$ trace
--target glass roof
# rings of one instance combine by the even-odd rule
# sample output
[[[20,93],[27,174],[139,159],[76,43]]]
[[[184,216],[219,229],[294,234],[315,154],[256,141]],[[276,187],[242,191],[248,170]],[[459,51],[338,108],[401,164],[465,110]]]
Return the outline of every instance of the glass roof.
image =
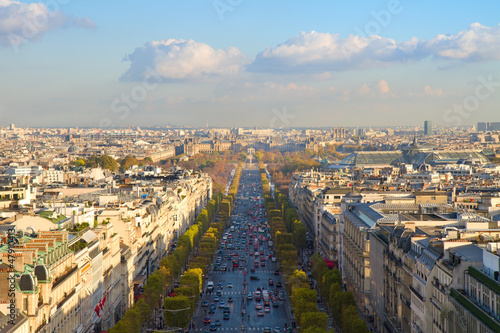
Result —
[[[340,164],[347,165],[362,165],[393,164],[399,161],[403,154],[399,151],[377,151],[375,152],[357,152],[349,155],[342,160]]]
[[[462,159],[469,159],[467,158],[479,159],[484,163],[489,162],[486,156],[480,152],[469,150],[459,150],[447,151],[441,150],[443,151],[420,152],[413,156],[407,156],[407,158],[411,160],[406,162],[416,165],[428,164],[438,160],[448,160],[452,163]],[[398,162],[403,162],[404,158],[402,151],[376,151],[374,152],[355,152],[345,157],[340,164],[353,166],[358,165],[387,165],[394,164]]]

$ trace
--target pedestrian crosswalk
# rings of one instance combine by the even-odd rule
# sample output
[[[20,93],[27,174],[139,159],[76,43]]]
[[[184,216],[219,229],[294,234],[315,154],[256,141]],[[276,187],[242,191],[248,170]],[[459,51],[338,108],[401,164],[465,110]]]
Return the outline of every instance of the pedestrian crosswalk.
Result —
[[[210,273],[217,274],[241,274],[244,272],[241,270],[233,272],[229,271],[226,272],[222,271],[217,271],[211,270]],[[275,272],[272,270],[257,270],[253,273],[248,273],[247,271],[247,274],[256,275],[260,273],[262,273],[271,274]]]
[[[238,295],[242,294],[242,292],[238,292],[236,291],[234,292],[223,292],[222,291],[221,296],[232,295]]]

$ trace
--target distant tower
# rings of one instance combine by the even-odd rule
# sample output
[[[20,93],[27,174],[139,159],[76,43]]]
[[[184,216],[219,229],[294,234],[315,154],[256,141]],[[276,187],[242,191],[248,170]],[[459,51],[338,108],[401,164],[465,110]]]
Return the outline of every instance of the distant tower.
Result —
[[[208,120],[206,120],[206,128],[208,128]]]
[[[14,130],[15,129],[15,125],[13,124],[14,123],[10,124],[10,130]]]
[[[427,121],[424,121],[424,135],[426,136],[433,135],[432,127],[432,123],[433,122],[425,120]]]

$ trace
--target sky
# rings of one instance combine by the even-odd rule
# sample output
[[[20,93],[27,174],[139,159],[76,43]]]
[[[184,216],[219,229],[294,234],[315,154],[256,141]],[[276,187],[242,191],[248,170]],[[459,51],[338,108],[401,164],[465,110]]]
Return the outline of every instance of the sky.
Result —
[[[500,1],[463,1],[391,0],[387,1],[197,0],[104,1],[90,0],[62,0],[28,1],[0,0],[0,114],[3,126],[13,123],[20,127],[85,127],[108,128],[128,126],[215,126],[241,127],[422,126],[424,120],[448,127],[473,125],[483,121],[500,121]]]

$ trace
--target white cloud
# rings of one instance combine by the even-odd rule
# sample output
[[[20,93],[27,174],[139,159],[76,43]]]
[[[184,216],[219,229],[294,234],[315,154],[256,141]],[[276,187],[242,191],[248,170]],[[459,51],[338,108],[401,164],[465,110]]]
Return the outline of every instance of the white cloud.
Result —
[[[424,92],[426,95],[435,96],[443,96],[443,90],[440,88],[436,88],[434,89],[432,88],[428,85],[427,84],[424,88]]]
[[[381,94],[388,94],[390,91],[389,85],[388,85],[387,81],[385,81],[383,79],[376,83],[376,87],[377,91]]]
[[[370,96],[391,97],[395,97],[395,94],[392,93],[390,88],[389,85],[386,80],[382,79],[378,81],[370,83],[371,84],[364,83],[357,91],[358,95],[361,96]]]
[[[455,59],[469,61],[483,61],[500,60],[500,25],[495,27],[487,27],[477,23],[473,23],[465,30],[453,35],[438,35],[425,43],[425,48],[431,53],[437,57],[448,59]]]
[[[192,40],[169,39],[146,43],[144,46],[136,48],[127,58],[131,63],[129,70],[120,78],[125,81],[139,81],[154,75],[166,80],[201,79],[220,76],[227,76],[236,75],[244,65],[248,63],[247,59],[236,47],[231,47],[224,49],[215,49],[204,43],[196,42]]]
[[[29,4],[11,0],[0,0],[0,46],[13,46],[15,47],[32,40],[39,40],[46,32],[64,27],[73,26],[77,26],[85,28],[95,28],[94,22],[88,18],[71,18],[56,8],[49,8],[43,3],[33,3]]]
[[[249,70],[257,72],[310,72],[319,73],[369,67],[377,65],[389,64],[394,61],[408,60],[416,58],[415,50],[418,46],[418,40],[415,38],[407,42],[397,42],[391,39],[375,36],[371,36],[367,38],[351,35],[344,39],[339,38],[339,34],[321,33],[314,31],[309,33],[303,32],[289,39],[285,43],[273,48],[269,48],[258,54],[254,62],[249,66]]]
[[[427,57],[432,57],[440,59],[468,61],[485,61],[500,60],[500,26],[492,27],[487,27],[477,23],[473,23],[465,30],[453,35],[439,35],[429,40],[418,40],[415,36],[407,41],[396,41],[392,39],[374,35],[367,37],[351,35],[341,40],[338,34],[324,33],[313,31],[308,33],[304,32],[290,38],[284,43],[273,48],[270,47],[258,54],[254,62],[248,66],[250,71],[257,72],[292,73],[308,73],[317,74],[326,72],[389,66],[393,64],[420,60]]]

